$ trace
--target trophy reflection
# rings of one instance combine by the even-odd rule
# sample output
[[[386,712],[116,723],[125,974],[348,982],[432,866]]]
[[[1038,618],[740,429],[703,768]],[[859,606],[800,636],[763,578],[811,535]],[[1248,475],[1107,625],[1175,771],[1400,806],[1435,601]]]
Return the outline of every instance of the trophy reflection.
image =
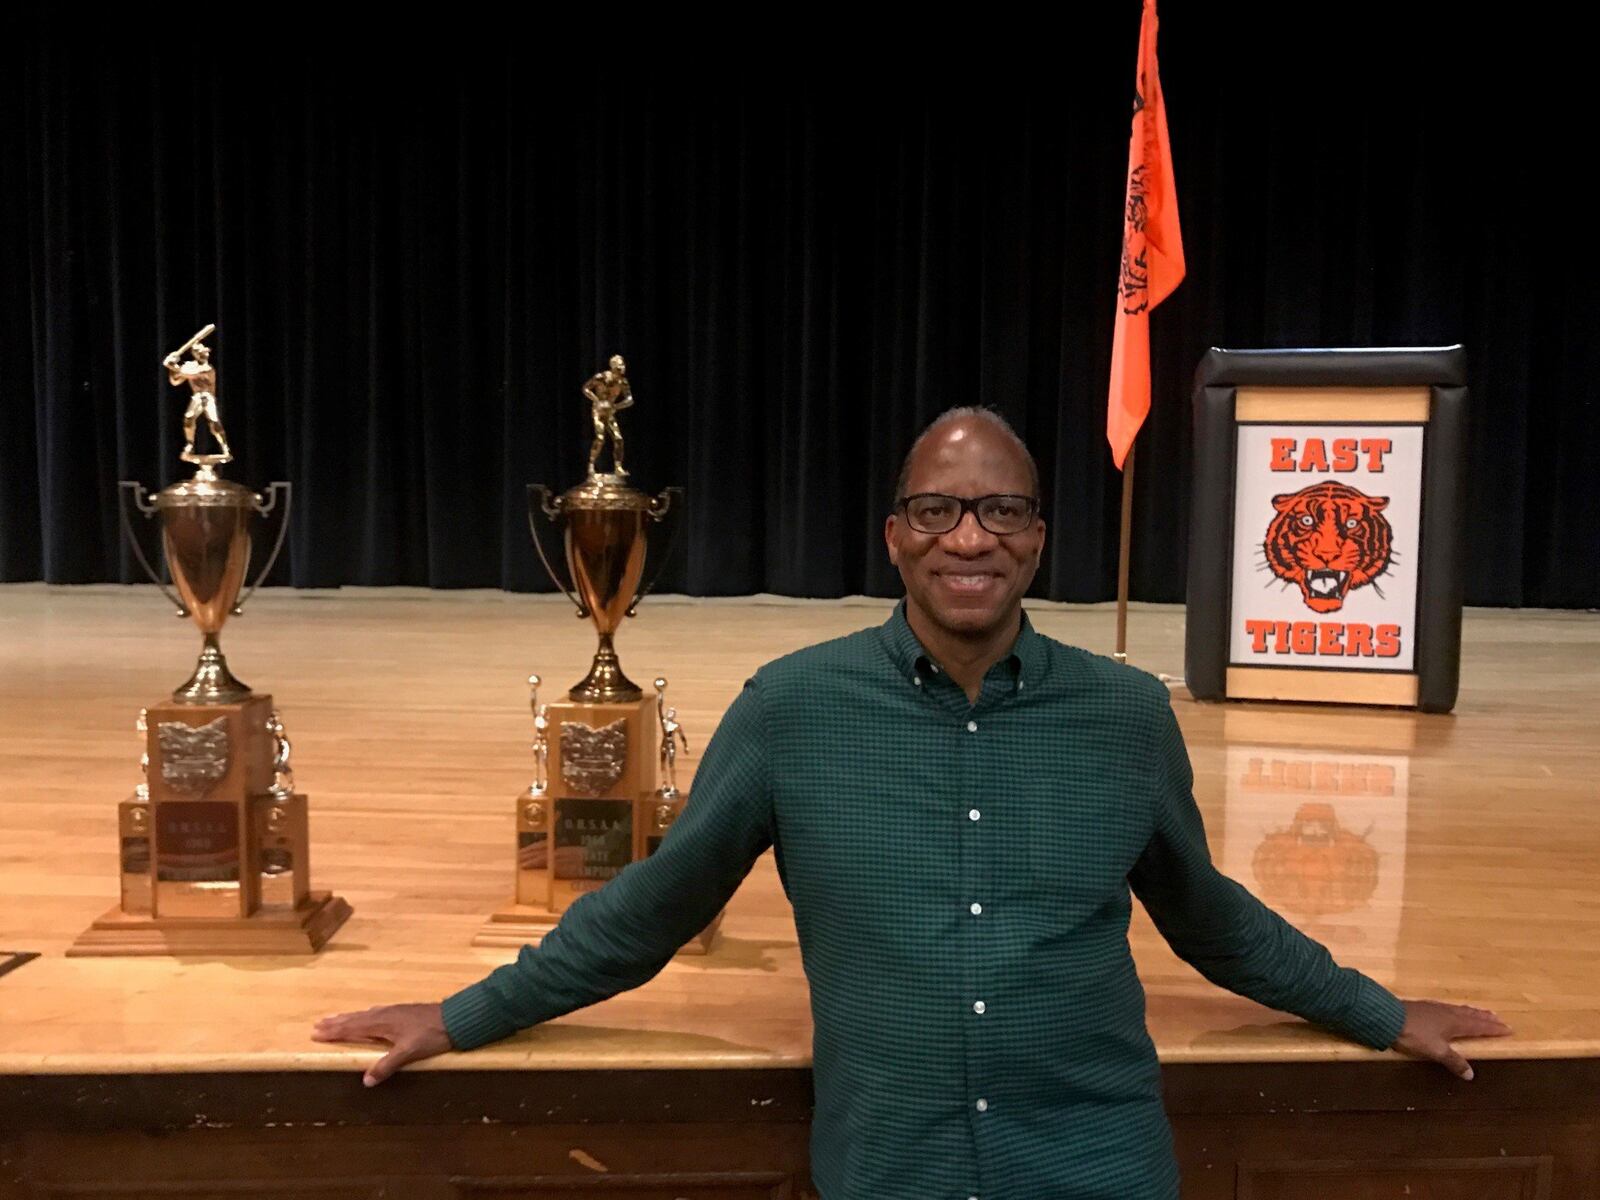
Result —
[[[622,356],[615,356],[583,386],[594,428],[585,481],[556,497],[542,483],[529,486],[529,522],[534,545],[549,575],[596,628],[599,644],[587,675],[569,689],[564,700],[539,703],[540,676],[529,676],[530,703],[534,718],[535,782],[516,799],[515,899],[486,922],[473,944],[514,947],[539,940],[577,898],[602,886],[631,863],[654,853],[685,802],[674,777],[677,748],[688,744],[673,710],[665,706],[666,679],[656,678],[656,695],[648,700],[623,671],[613,641],[623,618],[633,616],[651,586],[642,587],[649,529],[665,519],[682,489],[668,488],[652,499],[629,484],[617,414],[635,403]],[[544,549],[539,522],[540,515],[564,524],[564,548],[571,584],[564,581]],[[680,951],[701,954],[709,949],[721,916]],[[612,471],[599,470],[606,441],[612,448]]]
[[[159,516],[164,554],[177,595],[153,571],[122,504],[123,528],[136,559],[178,612],[193,619],[203,638],[196,669],[168,698],[140,710],[138,728],[143,738],[142,777],[132,796],[119,804],[121,903],[95,922],[67,952],[72,955],[304,953],[318,950],[352,911],[342,898],[309,890],[307,798],[294,790],[288,736],[270,695],[256,693],[231,673],[220,646],[220,633],[229,616],[238,614],[275,563],[287,528],[290,485],[273,482],[264,495],[220,477],[217,468],[233,460],[216,404],[217,373],[204,340],[215,328],[209,324],[162,361],[172,385],[190,388],[181,459],[196,466],[196,474],[149,497],[138,482],[122,481],[120,495],[147,518]],[[245,589],[256,523],[282,505],[280,530],[257,578]],[[212,453],[195,450],[201,418],[217,447]]]

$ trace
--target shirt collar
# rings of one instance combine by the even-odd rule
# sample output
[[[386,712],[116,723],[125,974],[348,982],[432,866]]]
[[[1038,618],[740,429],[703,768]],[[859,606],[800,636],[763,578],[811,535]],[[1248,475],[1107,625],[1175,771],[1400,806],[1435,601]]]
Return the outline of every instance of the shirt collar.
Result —
[[[896,668],[906,679],[913,680],[930,669],[938,669],[911,628],[906,616],[907,601],[902,599],[882,629],[885,645]],[[1000,661],[1009,665],[1018,683],[1036,683],[1043,666],[1043,639],[1033,628],[1027,614],[1023,610],[1018,635],[1008,656]]]

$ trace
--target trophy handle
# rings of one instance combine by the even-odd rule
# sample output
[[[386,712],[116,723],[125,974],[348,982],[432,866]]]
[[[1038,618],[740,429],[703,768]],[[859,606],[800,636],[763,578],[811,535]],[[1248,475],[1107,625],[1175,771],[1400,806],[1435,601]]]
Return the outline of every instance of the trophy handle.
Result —
[[[554,568],[543,547],[536,515],[535,501],[546,516],[553,520],[562,514],[561,498],[553,497],[548,485],[531,483],[527,485],[528,517],[531,538],[537,553],[549,576],[576,606],[578,619],[590,616],[590,612]]]
[[[674,520],[669,531],[667,545],[649,582],[634,596],[625,614],[628,618],[635,616],[639,603],[654,590],[675,549],[681,527],[681,520]],[[648,512],[650,519],[658,523],[664,521],[671,510],[675,499],[681,504],[684,491],[683,487],[671,486],[662,491],[651,503]]]
[[[150,579],[173,605],[179,618],[184,618],[190,615],[189,611],[179,598],[173,593],[152,568],[133,530],[126,499],[131,494],[135,508],[148,518],[158,511],[156,506],[146,502],[144,488],[139,482],[130,480],[119,481],[119,516],[124,535],[138,562]]]
[[[289,527],[289,520],[292,503],[292,485],[285,481],[270,482],[264,498],[258,495],[255,504],[256,512],[264,518],[273,512],[281,495],[283,502],[283,510],[280,520],[280,527],[272,549],[264,566],[253,583],[242,597],[236,602],[231,611],[232,615],[243,615],[244,604],[251,598],[274,566],[284,544]]]

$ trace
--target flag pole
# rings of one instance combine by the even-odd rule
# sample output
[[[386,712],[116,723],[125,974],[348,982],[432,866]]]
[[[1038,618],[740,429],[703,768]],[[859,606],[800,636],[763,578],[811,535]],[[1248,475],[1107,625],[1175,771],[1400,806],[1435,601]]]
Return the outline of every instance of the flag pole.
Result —
[[[1149,344],[1151,312],[1183,281],[1185,266],[1164,101],[1160,85],[1156,49],[1158,22],[1155,0],[1143,0],[1123,218],[1122,258],[1119,274],[1107,414],[1107,435],[1114,461],[1120,460],[1123,472],[1120,522],[1115,660],[1126,665],[1135,440],[1152,407]]]
[[[1129,589],[1134,460],[1136,445],[1130,444],[1123,464],[1120,526],[1115,660],[1124,665],[1127,661],[1127,611]]]

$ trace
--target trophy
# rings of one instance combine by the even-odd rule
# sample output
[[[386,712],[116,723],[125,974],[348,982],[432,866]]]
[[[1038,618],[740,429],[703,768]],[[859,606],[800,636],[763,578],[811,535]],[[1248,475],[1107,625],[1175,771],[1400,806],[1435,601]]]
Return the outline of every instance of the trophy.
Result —
[[[665,679],[656,679],[656,697],[650,700],[623,672],[614,645],[615,632],[654,585],[642,587],[649,527],[663,521],[682,489],[669,487],[652,499],[629,484],[617,414],[635,403],[621,355],[584,385],[594,427],[586,480],[557,497],[544,484],[529,485],[529,523],[535,549],[552,580],[596,627],[599,646],[586,676],[567,691],[566,699],[544,704],[538,701],[539,676],[529,676],[534,724],[535,784],[517,797],[514,901],[491,916],[474,940],[475,945],[516,946],[538,941],[575,899],[602,886],[631,863],[654,852],[685,802],[674,776],[677,746],[688,746],[673,710],[664,707]],[[572,583],[565,582],[543,548],[539,514],[564,524],[565,555]],[[705,954],[713,940],[720,916],[680,952]],[[602,473],[598,468],[607,439],[612,446],[612,472]],[[658,761],[665,781],[657,786]]]
[[[68,951],[70,955],[315,953],[352,912],[344,899],[309,889],[307,797],[294,791],[288,739],[271,696],[256,693],[232,674],[220,647],[219,634],[229,615],[236,615],[270,571],[285,538],[290,491],[288,483],[273,482],[264,496],[219,476],[217,469],[233,459],[217,408],[216,371],[204,340],[215,328],[210,324],[162,361],[173,386],[188,386],[192,395],[183,419],[186,444],[180,458],[196,466],[196,474],[149,497],[139,482],[122,481],[119,495],[147,518],[159,515],[164,552],[177,595],[155,574],[135,534],[126,503],[120,506],[124,532],[139,563],[182,617],[192,617],[203,636],[196,670],[170,697],[141,710],[137,727],[144,738],[141,783],[119,806],[121,902],[86,930]],[[270,515],[281,501],[283,522],[260,574],[245,588],[256,518]],[[196,452],[196,436],[203,417],[217,446],[216,452]]]

